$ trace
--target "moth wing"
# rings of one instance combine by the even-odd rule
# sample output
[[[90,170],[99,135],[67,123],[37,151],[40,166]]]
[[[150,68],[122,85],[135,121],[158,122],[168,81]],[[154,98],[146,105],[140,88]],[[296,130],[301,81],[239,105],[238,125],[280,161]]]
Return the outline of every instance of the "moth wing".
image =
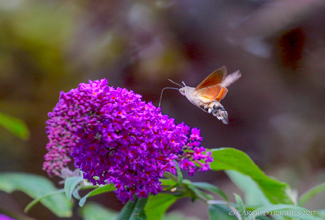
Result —
[[[218,69],[213,72],[200,83],[195,89],[195,91],[205,88],[210,87],[216,86],[218,84],[222,83],[222,82],[227,74],[227,70],[225,66],[222,66],[222,67]]]
[[[219,102],[223,99],[224,99],[227,93],[228,93],[228,89],[224,87],[222,87],[218,95],[215,99],[218,103]]]
[[[194,95],[196,96],[202,101],[206,103],[206,102],[210,102],[214,100],[218,97],[219,94],[222,89],[221,85],[220,84],[212,86],[203,88],[202,88],[196,91],[194,91]]]
[[[223,87],[227,87],[233,83],[241,77],[241,74],[239,70],[237,70],[237,71],[225,77],[225,79],[221,82],[221,86]]]

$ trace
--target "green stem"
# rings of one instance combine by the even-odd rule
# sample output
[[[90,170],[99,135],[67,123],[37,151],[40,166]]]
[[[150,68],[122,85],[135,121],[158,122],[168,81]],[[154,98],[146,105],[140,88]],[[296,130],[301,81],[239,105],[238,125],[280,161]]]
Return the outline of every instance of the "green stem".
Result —
[[[173,174],[168,172],[164,172],[163,176],[164,174],[164,178],[165,177],[174,181],[175,182],[179,181],[178,180],[177,176],[173,175]],[[183,187],[181,188],[186,188],[186,185],[182,183],[181,182],[179,186]]]
[[[183,183],[179,183],[181,184],[178,186],[182,187],[185,191],[183,195],[183,197],[188,197],[200,200],[202,202],[205,204],[208,204],[208,200],[200,196],[197,196],[197,195],[193,193],[193,191],[189,189],[190,188]],[[164,173],[164,177],[172,180],[175,182],[177,182],[178,178],[174,175],[172,173],[166,172]]]
[[[35,199],[27,205],[25,209],[24,208],[24,213],[27,213],[34,205],[40,201],[45,198],[56,194],[63,193],[64,191],[64,189],[61,189],[54,191],[41,196]]]

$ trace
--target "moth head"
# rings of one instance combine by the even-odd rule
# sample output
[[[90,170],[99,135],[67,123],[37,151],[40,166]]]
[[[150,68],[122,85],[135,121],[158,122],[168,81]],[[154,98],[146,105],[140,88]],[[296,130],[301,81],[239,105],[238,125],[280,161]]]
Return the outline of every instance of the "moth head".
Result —
[[[186,87],[183,87],[179,89],[179,91],[184,97],[186,92]]]

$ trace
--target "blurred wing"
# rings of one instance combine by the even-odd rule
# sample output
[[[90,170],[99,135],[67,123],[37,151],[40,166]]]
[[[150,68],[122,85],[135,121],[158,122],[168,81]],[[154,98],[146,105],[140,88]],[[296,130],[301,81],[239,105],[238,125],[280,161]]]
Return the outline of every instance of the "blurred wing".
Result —
[[[223,87],[227,87],[233,83],[241,77],[241,74],[239,70],[229,75],[222,81],[221,86]]]
[[[218,84],[222,83],[222,82],[227,74],[227,70],[225,66],[222,67],[216,70],[212,73],[199,84],[195,89],[195,91],[208,87],[212,87],[217,85]]]
[[[201,101],[206,102],[210,102],[214,100],[218,97],[219,94],[222,89],[222,88],[219,83],[219,85],[216,85],[208,87],[203,88],[193,92],[195,96],[197,96]]]

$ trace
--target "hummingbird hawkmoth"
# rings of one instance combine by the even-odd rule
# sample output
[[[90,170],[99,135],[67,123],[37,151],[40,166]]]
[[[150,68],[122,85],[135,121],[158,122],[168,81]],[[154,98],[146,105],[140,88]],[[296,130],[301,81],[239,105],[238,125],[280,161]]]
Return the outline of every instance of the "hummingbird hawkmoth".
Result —
[[[181,94],[187,98],[190,102],[206,112],[211,113],[225,124],[228,124],[228,113],[220,102],[223,98],[224,99],[228,91],[227,87],[241,77],[241,74],[239,70],[227,76],[227,70],[225,66],[224,66],[212,72],[208,77],[206,77],[196,88],[188,86],[183,82],[184,87],[170,80],[172,82],[183,88],[178,89]]]

